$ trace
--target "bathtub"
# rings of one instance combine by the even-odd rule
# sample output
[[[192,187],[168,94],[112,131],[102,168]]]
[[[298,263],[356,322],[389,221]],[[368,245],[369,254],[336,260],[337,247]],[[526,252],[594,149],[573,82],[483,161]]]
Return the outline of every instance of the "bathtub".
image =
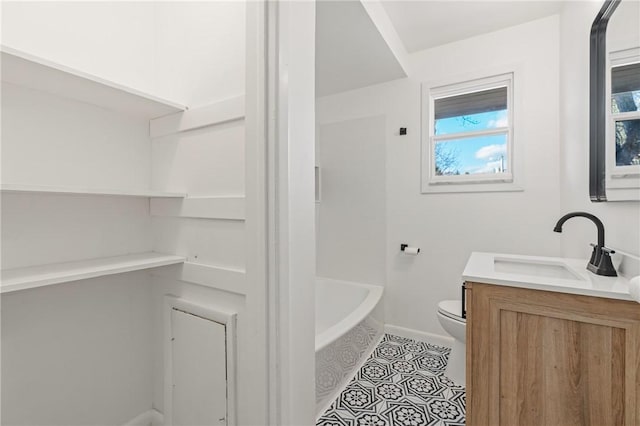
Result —
[[[320,415],[335,398],[340,390],[355,373],[364,359],[383,334],[383,312],[381,302],[384,287],[322,278],[317,278],[316,287],[316,335],[315,340],[316,414]]]

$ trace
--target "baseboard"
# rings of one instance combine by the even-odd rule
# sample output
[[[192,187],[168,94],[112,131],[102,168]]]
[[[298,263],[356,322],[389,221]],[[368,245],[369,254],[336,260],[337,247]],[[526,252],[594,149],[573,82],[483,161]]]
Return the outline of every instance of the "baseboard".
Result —
[[[386,324],[385,325],[385,333],[420,341],[428,342],[433,344],[447,347],[451,347],[454,340],[452,337],[425,332],[407,328]]]
[[[152,409],[142,413],[124,424],[123,426],[162,426],[164,422],[163,415],[158,410]]]

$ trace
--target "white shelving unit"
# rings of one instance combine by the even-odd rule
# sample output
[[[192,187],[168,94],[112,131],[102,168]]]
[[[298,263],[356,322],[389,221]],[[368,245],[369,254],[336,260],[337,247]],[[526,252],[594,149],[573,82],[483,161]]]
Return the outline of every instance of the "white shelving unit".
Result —
[[[82,188],[47,186],[15,184],[3,184],[0,184],[0,191],[4,193],[30,193],[84,195],[113,196],[136,197],[163,198],[184,198],[188,195],[184,193],[174,193],[146,190],[124,190],[102,189]]]
[[[5,18],[0,43],[0,81],[2,86],[1,227],[0,291],[3,335],[10,344],[2,346],[3,380],[2,420],[8,424],[150,424],[157,416],[193,424],[235,424],[234,394],[251,400],[250,386],[236,386],[234,365],[261,363],[262,353],[239,361],[234,353],[237,336],[252,335],[255,314],[245,308],[246,283],[245,152],[247,129],[244,74],[246,5],[182,2],[161,7],[139,3],[112,3],[48,5],[17,2],[2,9]],[[167,413],[184,413],[185,405],[163,404],[165,385],[179,382],[180,401],[213,389],[217,396],[215,413],[208,406],[206,416],[172,417]],[[181,333],[176,344],[182,358],[171,361],[173,351],[165,352],[165,331]],[[179,324],[164,321],[175,307],[193,315],[179,314]],[[185,297],[189,303],[168,306],[166,295]],[[234,313],[245,315],[237,326]],[[162,407],[162,413],[150,409],[152,405]],[[205,380],[190,380],[192,373]]]
[[[2,81],[13,84],[38,90],[98,106],[125,114],[141,118],[151,119],[186,110],[186,106],[145,93],[93,75],[5,46],[1,46],[2,72]]]
[[[0,293],[5,293],[45,286],[115,274],[183,263],[186,258],[179,256],[150,252],[145,253],[78,261],[3,270],[1,274],[2,278],[0,286]]]
[[[76,108],[82,109],[83,103],[121,114],[125,120],[130,117],[142,122],[187,110],[186,106],[59,64],[6,46],[0,46],[2,82],[77,102]],[[118,256],[1,270],[0,293],[6,293],[69,282],[183,263],[186,258],[175,255],[150,252]],[[185,198],[188,194],[147,190],[82,187],[83,173],[87,173],[86,169],[78,173],[78,186],[71,186],[7,183],[0,184],[0,193],[5,194],[31,194],[35,196],[50,194],[176,199]],[[4,144],[18,144],[26,142],[16,137],[4,139]],[[71,128],[75,125],[72,119],[59,124]],[[73,222],[66,222],[70,232],[77,232]],[[57,209],[68,207],[64,204],[53,204]],[[46,224],[38,223],[38,229],[46,229]],[[131,203],[124,200],[114,200],[113,203]],[[124,243],[122,250],[125,254],[129,250]],[[63,210],[52,212],[59,216]],[[47,179],[47,175],[43,173],[41,179]],[[15,201],[7,198],[6,204]],[[92,212],[88,210],[86,214],[91,217]],[[83,237],[75,234],[75,240]],[[79,150],[83,146],[76,143]],[[61,143],[59,138],[55,143]]]

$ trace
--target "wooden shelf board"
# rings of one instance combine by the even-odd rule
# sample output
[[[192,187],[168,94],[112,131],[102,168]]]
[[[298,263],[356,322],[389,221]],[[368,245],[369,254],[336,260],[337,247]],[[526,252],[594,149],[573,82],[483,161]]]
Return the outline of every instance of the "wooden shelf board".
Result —
[[[184,198],[188,195],[184,193],[175,193],[147,190],[125,190],[103,189],[82,188],[22,184],[0,184],[0,191],[14,193],[41,193],[58,194],[81,195],[115,196],[136,197],[163,198]]]
[[[163,266],[184,263],[185,257],[149,252],[144,253],[71,262],[60,263],[2,270],[1,274],[0,293],[5,293],[74,281],[121,273],[141,270]]]
[[[0,46],[2,61],[2,81],[50,93],[101,107],[129,115],[150,120],[186,110],[186,106],[98,77],[6,46]]]

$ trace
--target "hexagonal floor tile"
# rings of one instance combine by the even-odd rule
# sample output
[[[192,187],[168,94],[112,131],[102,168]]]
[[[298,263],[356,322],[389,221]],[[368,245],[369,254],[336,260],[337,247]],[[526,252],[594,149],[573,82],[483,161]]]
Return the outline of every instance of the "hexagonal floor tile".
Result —
[[[393,401],[398,400],[404,396],[406,392],[400,385],[393,383],[381,383],[376,385],[375,389],[375,393],[376,397],[382,400],[391,400]]]
[[[336,402],[336,409],[344,409],[350,412],[354,415],[364,412],[376,412],[373,408],[377,402],[375,398],[373,389],[365,387],[356,381],[349,384],[346,389],[342,391]]]
[[[392,361],[402,356],[405,352],[402,345],[397,344],[390,342],[383,342],[378,345],[374,351],[373,356],[377,358],[380,358]]]
[[[390,402],[387,409],[383,413],[388,419],[390,424],[396,426],[421,426],[430,424],[434,420],[427,411],[425,405],[419,405],[407,400],[404,400],[396,402]]]
[[[447,361],[445,355],[423,354],[418,356],[414,359],[419,369],[437,373],[443,373],[446,367]]]
[[[408,394],[417,396],[426,401],[430,398],[441,395],[445,387],[439,382],[435,376],[430,377],[419,374],[415,374],[410,376],[409,376],[399,383],[402,387],[405,393]]]
[[[388,381],[391,376],[392,376],[392,372],[389,365],[384,364],[374,359],[370,359],[370,360],[366,362],[360,370],[358,374],[357,378],[361,380],[367,380],[372,383],[378,383]]]
[[[464,419],[464,413],[456,403],[445,399],[430,399],[426,405],[427,411],[435,418],[439,419],[445,422],[458,422]]]

